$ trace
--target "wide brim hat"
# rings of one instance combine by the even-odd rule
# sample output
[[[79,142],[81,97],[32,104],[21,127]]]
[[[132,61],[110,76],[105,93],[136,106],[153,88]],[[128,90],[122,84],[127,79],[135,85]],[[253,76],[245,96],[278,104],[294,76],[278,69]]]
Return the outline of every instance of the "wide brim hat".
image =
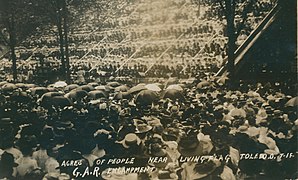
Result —
[[[169,129],[164,129],[166,130],[162,132],[162,137],[165,139],[163,140],[170,141],[176,141],[178,138],[179,134],[179,130],[174,128],[167,128]]]
[[[140,145],[141,143],[141,139],[134,133],[130,133],[126,135],[123,140],[119,142],[123,147],[128,149],[129,148],[131,147],[129,146],[136,145]]]
[[[203,148],[198,139],[190,138],[188,139],[184,139],[180,140],[179,144],[178,145],[178,149],[179,153],[183,156],[199,156],[204,154],[203,152]]]
[[[199,162],[195,163],[186,163],[181,166],[186,170],[187,174],[187,177],[193,179],[200,179],[205,178],[209,175],[213,173],[220,167],[221,163],[219,160],[213,159],[211,159],[207,161],[202,162],[204,163]]]
[[[210,160],[205,162],[198,166],[209,166],[209,168],[199,168],[201,167],[197,168],[201,171],[197,172],[196,170],[196,178],[199,179],[203,178],[211,174],[219,167],[220,167],[221,164],[219,160],[218,160],[212,159],[214,160]],[[213,164],[210,164],[211,163]]]
[[[152,126],[145,124],[140,124],[136,126],[136,130],[135,133],[138,134],[149,132],[152,128]]]

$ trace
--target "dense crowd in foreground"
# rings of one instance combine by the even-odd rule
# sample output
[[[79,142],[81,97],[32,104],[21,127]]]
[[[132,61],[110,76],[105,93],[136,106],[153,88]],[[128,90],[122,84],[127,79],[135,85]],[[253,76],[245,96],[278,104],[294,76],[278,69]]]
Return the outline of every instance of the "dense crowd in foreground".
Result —
[[[212,78],[208,78],[203,81],[196,80],[180,82],[176,80],[162,81],[158,83],[146,84],[134,84],[130,82],[121,82],[113,81],[100,84],[94,82],[87,84],[74,84],[68,85],[63,82],[58,82],[47,87],[41,87],[31,84],[1,82],[0,121],[1,125],[0,136],[0,179],[85,179],[89,178],[116,179],[225,179],[286,179],[297,178],[297,104],[297,98],[294,94],[290,94],[279,84],[242,84],[235,90],[231,90]],[[135,162],[131,164],[120,164],[130,169],[134,166],[145,167],[151,167],[153,171],[145,171],[141,173],[111,171],[107,172],[109,167],[117,167],[121,166],[98,165],[99,162],[117,158],[135,158]],[[100,176],[91,175],[77,176],[74,171],[83,173],[87,166],[91,168],[100,167]],[[208,156],[229,157],[228,159],[217,158],[201,161],[187,161],[182,159]],[[160,158],[160,161],[147,161],[153,157]],[[75,160],[79,164],[76,170]],[[265,156],[274,158],[260,158]]]

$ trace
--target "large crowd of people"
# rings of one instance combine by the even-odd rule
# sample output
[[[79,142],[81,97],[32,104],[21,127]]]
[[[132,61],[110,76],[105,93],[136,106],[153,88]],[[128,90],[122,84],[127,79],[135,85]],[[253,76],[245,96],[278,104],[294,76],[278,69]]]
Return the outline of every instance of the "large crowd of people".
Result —
[[[32,84],[1,82],[1,99],[0,110],[1,117],[0,164],[6,164],[0,167],[0,178],[17,179],[94,178],[111,179],[115,178],[126,179],[193,179],[197,178],[218,179],[283,179],[296,177],[297,157],[296,151],[297,143],[297,97],[287,89],[291,85],[273,84],[240,84],[238,89],[231,90],[224,85],[223,80],[204,75],[201,82],[197,79],[191,79],[184,81],[173,78],[151,84],[140,83],[136,84],[128,79],[111,80],[104,83],[72,84],[68,85],[64,82],[59,81],[46,87],[42,87]],[[134,158],[133,163],[102,164],[98,163],[116,158]],[[120,172],[119,167],[130,168],[135,167],[151,167],[150,171],[146,170],[141,173],[137,171]],[[83,173],[87,167],[91,169],[98,167],[100,175],[86,173],[83,177],[73,172],[75,171]],[[70,160],[76,161],[79,165],[69,165]],[[147,158],[162,158],[154,161]]]
[[[297,179],[297,135],[298,125],[297,112],[298,100],[294,85],[287,82],[278,82],[249,84],[241,81],[235,88],[228,85],[229,80],[225,75],[218,77],[213,76],[225,62],[227,45],[225,13],[220,4],[205,0],[162,0],[104,0],[91,3],[86,13],[75,21],[76,26],[70,28],[69,45],[71,83],[67,84],[61,76],[61,66],[58,40],[55,37],[55,27],[48,27],[47,31],[28,38],[17,48],[18,80],[13,83],[10,60],[6,55],[0,62],[0,179],[167,179],[221,179],[225,180],[242,179]],[[249,10],[245,9],[247,1],[241,1],[237,4],[235,20],[236,27],[242,26],[237,42],[237,47],[241,45],[274,5],[274,1],[262,0],[253,2]],[[247,17],[245,23],[241,25],[242,12],[246,13]]]
[[[124,0],[122,1],[105,1],[95,2],[88,7],[88,11],[81,16],[73,23],[76,27],[70,27],[69,40],[69,50],[72,78],[74,81],[79,78],[75,71],[79,66],[91,67],[88,71],[95,69],[101,72],[105,69],[112,69],[108,66],[116,67],[118,74],[114,71],[115,67],[108,73],[114,76],[129,76],[124,67],[135,70],[135,66],[140,67],[135,75],[144,74],[148,77],[157,77],[161,74],[171,74],[175,76],[194,76],[193,72],[186,72],[189,66],[195,69],[214,69],[215,71],[225,63],[226,53],[227,34],[225,28],[226,24],[223,11],[218,3],[212,3],[208,1],[189,1],[185,0],[173,1],[134,1]],[[26,40],[17,48],[18,68],[19,81],[25,81],[29,70],[31,74],[38,71],[41,63],[41,57],[37,54],[43,54],[43,60],[53,62],[61,67],[59,48],[59,42],[56,38],[55,31],[55,27],[49,27],[44,33],[40,32],[38,36],[33,35]],[[247,11],[247,17],[245,23],[241,25],[242,12],[247,5],[244,1],[237,4],[235,20],[236,27],[241,26],[241,30],[236,44],[239,46],[266,15],[274,5],[274,1],[263,0],[253,3],[252,7]],[[8,56],[1,61],[1,67],[4,67],[1,76],[2,80],[11,79],[11,63]],[[183,66],[182,71],[175,65]],[[88,80],[88,72],[84,78]],[[62,74],[59,71],[54,73]],[[40,75],[35,73],[35,77]]]

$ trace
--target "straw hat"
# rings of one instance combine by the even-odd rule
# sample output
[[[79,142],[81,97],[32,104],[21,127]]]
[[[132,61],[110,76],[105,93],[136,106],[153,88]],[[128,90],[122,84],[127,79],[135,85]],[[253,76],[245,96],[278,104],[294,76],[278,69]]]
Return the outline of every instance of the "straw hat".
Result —
[[[134,145],[140,145],[141,141],[139,137],[134,133],[130,133],[126,135],[125,136],[123,140],[119,142],[123,147],[128,149],[129,148]]]

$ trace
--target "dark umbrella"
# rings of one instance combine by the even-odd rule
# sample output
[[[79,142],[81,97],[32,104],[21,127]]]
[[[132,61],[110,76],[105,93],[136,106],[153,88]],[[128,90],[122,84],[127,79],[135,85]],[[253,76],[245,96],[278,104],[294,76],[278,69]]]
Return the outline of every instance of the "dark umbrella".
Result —
[[[74,89],[76,90],[73,90],[63,96],[69,98],[71,100],[78,100],[83,98],[87,96],[88,96],[88,92],[84,90]]]
[[[130,99],[131,97],[131,95],[127,92],[118,92],[118,94],[117,92],[113,98],[115,100]]]
[[[50,92],[58,92],[58,90],[57,89],[52,87],[48,87],[47,90]]]
[[[164,99],[168,98],[174,101],[178,100],[182,101],[186,100],[185,99],[182,93],[180,93],[182,92],[176,89],[168,89],[163,92],[161,97]]]
[[[60,107],[63,108],[67,106],[71,106],[72,104],[71,100],[69,98],[62,96],[55,96],[51,99],[50,103],[52,103],[52,105],[56,107]]]
[[[298,106],[298,96],[295,97],[290,99],[285,105],[285,107],[293,107]]]
[[[136,97],[136,104],[139,105],[145,106],[150,105],[154,102],[158,101],[158,94],[155,92],[151,90],[144,90],[140,92],[139,92],[137,96]]]
[[[79,87],[78,86],[77,90],[84,90],[88,92],[94,90],[95,88],[93,86],[89,85],[83,85]]]
[[[32,88],[30,89],[31,95],[36,96],[34,95],[39,95],[40,96],[48,92],[48,89],[45,87],[34,87],[36,88]]]
[[[113,87],[117,87],[121,85],[119,82],[113,81],[115,82],[109,82],[108,81],[107,86]]]
[[[105,92],[103,91],[97,90],[93,90],[95,91],[90,91],[88,94],[89,98],[94,99],[94,100],[97,99],[103,98],[107,98],[107,96]]]
[[[65,92],[70,92],[70,91],[79,87],[79,85],[75,84],[69,84],[71,85],[67,85],[64,89]]]
[[[58,96],[63,97],[63,94],[59,92],[50,92],[43,94],[41,98],[39,99],[41,106],[46,107],[48,107],[54,104],[53,100],[54,101],[55,100],[54,97]]]
[[[25,102],[30,102],[31,98],[26,92],[14,92],[11,97],[11,100],[16,102],[27,103]]]

